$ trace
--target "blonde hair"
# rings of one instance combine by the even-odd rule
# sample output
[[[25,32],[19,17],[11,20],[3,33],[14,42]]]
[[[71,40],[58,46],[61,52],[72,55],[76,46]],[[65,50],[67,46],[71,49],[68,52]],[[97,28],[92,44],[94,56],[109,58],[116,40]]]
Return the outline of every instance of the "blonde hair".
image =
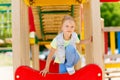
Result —
[[[66,20],[70,20],[74,22],[75,22],[74,18],[73,17],[69,15],[65,15],[62,20],[61,26],[59,32],[58,33],[62,32],[61,28],[63,24]]]
[[[62,25],[66,20],[70,20],[75,22],[74,18],[72,16],[68,15],[64,16],[64,18],[62,20]]]

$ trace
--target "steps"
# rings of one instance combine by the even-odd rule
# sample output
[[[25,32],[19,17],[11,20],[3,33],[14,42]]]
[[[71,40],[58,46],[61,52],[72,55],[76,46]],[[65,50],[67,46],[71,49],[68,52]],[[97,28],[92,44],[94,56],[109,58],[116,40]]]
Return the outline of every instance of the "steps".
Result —
[[[32,7],[32,9],[34,17],[34,21],[35,25],[36,33],[37,36],[40,41],[50,41],[58,34],[61,27],[61,23],[64,16],[67,15],[71,15],[75,18],[76,22],[77,26],[76,27],[75,31],[79,34],[80,32],[80,30],[79,26],[80,28],[80,23],[77,23],[79,20],[80,22],[80,16],[79,14],[80,10],[80,6],[76,5],[76,6],[71,5],[67,6],[63,5],[65,6],[45,6],[39,7],[41,6],[36,7]]]

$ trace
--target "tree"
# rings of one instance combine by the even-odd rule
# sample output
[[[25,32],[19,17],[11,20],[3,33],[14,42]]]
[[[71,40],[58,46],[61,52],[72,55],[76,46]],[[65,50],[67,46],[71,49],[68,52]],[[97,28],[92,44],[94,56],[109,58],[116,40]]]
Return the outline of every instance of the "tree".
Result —
[[[120,3],[102,3],[101,6],[101,17],[104,18],[105,24],[105,26],[120,26]]]
[[[0,4],[5,3],[10,3],[12,1],[10,0],[0,0]]]
[[[0,9],[0,39],[5,40],[7,38],[11,38],[12,37],[12,33],[11,30],[12,32],[11,25],[11,6],[10,5],[4,6],[2,6],[2,4],[6,4],[11,3],[11,0],[0,0],[0,6],[1,4]],[[0,45],[0,47],[4,46],[2,47],[12,46],[12,44],[10,43],[6,43],[5,41],[5,43]]]

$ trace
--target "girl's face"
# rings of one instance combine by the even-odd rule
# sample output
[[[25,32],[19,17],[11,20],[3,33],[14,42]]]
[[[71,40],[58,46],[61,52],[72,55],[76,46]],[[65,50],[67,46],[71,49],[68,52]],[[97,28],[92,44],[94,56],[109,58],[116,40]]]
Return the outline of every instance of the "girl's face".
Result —
[[[62,30],[64,34],[69,35],[70,35],[74,32],[75,28],[75,22],[71,20],[68,20],[64,21],[64,22],[62,26]]]

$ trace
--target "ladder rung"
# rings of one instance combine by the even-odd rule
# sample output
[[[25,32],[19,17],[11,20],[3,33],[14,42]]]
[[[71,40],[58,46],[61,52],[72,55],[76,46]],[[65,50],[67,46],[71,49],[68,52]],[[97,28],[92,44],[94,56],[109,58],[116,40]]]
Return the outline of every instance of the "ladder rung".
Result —
[[[120,54],[116,54],[114,55],[104,55],[104,58],[120,58]]]
[[[120,76],[107,76],[104,78],[120,78]]]
[[[113,71],[105,71],[106,75],[108,73],[120,73],[120,70],[115,71],[117,70]]]

